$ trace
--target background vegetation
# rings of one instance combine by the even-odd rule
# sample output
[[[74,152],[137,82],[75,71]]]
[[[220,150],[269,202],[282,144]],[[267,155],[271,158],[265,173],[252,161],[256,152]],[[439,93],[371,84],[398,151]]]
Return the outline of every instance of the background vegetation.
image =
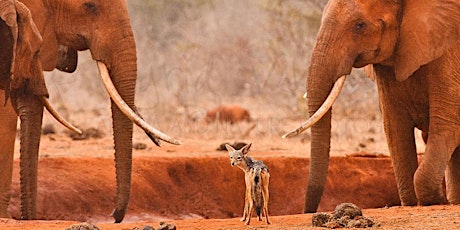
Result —
[[[305,77],[311,52],[320,24],[322,10],[327,0],[135,0],[129,0],[128,4],[138,52],[138,74],[136,104],[146,119],[165,132],[178,136],[225,132],[224,137],[242,137],[236,133],[246,131],[249,125],[236,128],[202,125],[205,111],[220,104],[239,104],[248,109],[256,121],[257,127],[253,134],[257,136],[277,136],[294,127],[305,117],[306,102],[301,98],[305,91]],[[92,126],[110,132],[111,128],[108,98],[100,82],[94,62],[88,51],[79,53],[79,65],[75,73],[67,74],[56,71],[46,74],[52,102],[67,116],[81,126]],[[368,123],[362,131],[351,125],[336,126],[334,132],[351,140],[364,131],[381,132],[381,128],[375,84],[359,71],[354,71],[334,108],[334,120],[361,120]],[[375,127],[375,119],[380,126]],[[45,122],[52,122],[48,117]]]

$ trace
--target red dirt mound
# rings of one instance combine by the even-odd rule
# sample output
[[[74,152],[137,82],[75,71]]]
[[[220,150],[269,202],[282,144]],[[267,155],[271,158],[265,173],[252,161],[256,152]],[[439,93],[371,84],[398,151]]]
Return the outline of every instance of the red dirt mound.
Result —
[[[125,221],[157,220],[161,219],[222,218],[241,217],[243,208],[244,186],[243,172],[230,166],[229,160],[225,157],[181,157],[177,158],[159,157],[151,158],[143,157],[133,159],[133,176],[129,208]],[[47,220],[112,221],[109,215],[114,207],[115,177],[113,159],[99,158],[41,158],[39,164],[38,218]],[[328,179],[319,211],[332,211],[337,204],[344,202],[354,203],[362,208],[380,207],[398,205],[399,201],[391,165],[389,158],[337,157],[332,157],[330,163]],[[289,157],[269,157],[261,159],[269,166],[271,175],[269,213],[274,216],[301,213],[303,208],[308,172],[309,159]],[[15,162],[15,174],[12,198],[9,209],[14,218],[19,218],[19,191],[18,162]]]

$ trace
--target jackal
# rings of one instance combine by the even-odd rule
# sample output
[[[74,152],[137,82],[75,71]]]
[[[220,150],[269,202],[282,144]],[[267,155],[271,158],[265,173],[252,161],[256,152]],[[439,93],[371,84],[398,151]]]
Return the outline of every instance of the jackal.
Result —
[[[254,208],[260,221],[262,220],[262,215],[266,216],[266,223],[270,224],[268,213],[269,189],[268,190],[269,182],[269,176],[270,178],[268,167],[261,161],[255,160],[247,155],[252,144],[248,144],[239,150],[235,150],[232,146],[226,144],[232,166],[238,166],[245,174],[245,182],[246,186],[244,210],[241,221],[245,221],[246,225],[250,225],[250,221]]]

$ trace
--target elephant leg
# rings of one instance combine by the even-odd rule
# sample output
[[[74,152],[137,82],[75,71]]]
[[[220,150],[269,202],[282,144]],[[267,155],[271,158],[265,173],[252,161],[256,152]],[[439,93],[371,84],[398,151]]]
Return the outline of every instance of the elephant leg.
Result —
[[[11,218],[7,211],[8,205],[10,199],[12,179],[13,162],[14,150],[14,145],[16,136],[17,120],[17,115],[12,106],[11,105],[10,100],[4,107],[3,104],[5,99],[4,94],[1,90],[0,92],[0,103],[3,103],[0,106],[0,127],[2,127],[0,130],[0,195],[0,218]]]
[[[415,174],[414,181],[416,194],[420,204],[425,205],[442,204],[447,203],[443,190],[443,181],[448,164],[454,148],[449,148],[450,144],[448,138],[450,136],[442,135],[433,135],[430,128],[430,134],[423,160]]]
[[[455,204],[460,204],[460,146],[458,147],[457,147],[450,159],[446,173],[446,186],[447,198],[450,203]]]
[[[449,67],[441,68],[441,72],[429,77],[429,93],[430,113],[429,133],[427,145],[423,160],[415,175],[414,181],[417,196],[421,205],[426,205],[448,203],[444,194],[443,187],[444,176],[446,176],[447,196],[455,201],[459,202],[459,196],[453,193],[455,187],[460,188],[458,180],[460,174],[459,169],[460,155],[457,148],[460,144],[460,124],[459,120],[460,108],[460,83],[458,80],[457,71],[453,71]]]
[[[384,112],[384,124],[388,145],[392,160],[393,167],[395,174],[400,200],[403,206],[408,206],[417,205],[417,200],[414,188],[413,177],[417,169],[418,165],[414,133],[414,128],[410,121],[409,115],[405,115],[401,112],[390,111],[392,112]]]
[[[12,173],[13,165],[13,156],[12,151],[15,151],[8,146],[4,149],[4,143],[0,143],[1,148],[0,157],[0,168],[1,166],[0,175],[0,218],[12,218],[7,211],[8,206],[11,194]],[[6,140],[2,138],[1,142],[5,142]],[[14,139],[13,141],[13,147],[14,145]]]
[[[433,116],[430,122],[430,135],[428,140],[427,147],[423,161],[419,170],[416,174],[416,189],[419,200],[422,204],[434,204],[450,202],[456,204],[460,204],[460,128],[456,119],[452,122],[436,114],[438,113],[449,114],[442,109],[449,109],[446,107],[441,109],[439,108],[432,112]],[[447,201],[444,195],[442,182],[445,176],[446,183],[446,189]]]
[[[20,142],[21,140],[20,155],[20,174],[21,182],[20,180],[21,194],[21,207],[22,219],[36,219],[37,184],[38,176],[38,155],[41,131],[41,127],[43,115],[43,105],[37,96],[23,94],[19,96],[18,95],[16,108],[21,121]]]

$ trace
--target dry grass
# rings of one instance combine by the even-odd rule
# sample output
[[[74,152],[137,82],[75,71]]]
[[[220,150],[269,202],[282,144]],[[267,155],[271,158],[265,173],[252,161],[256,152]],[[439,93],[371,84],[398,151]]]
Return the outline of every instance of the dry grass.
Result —
[[[206,0],[186,1],[178,0],[144,1],[128,1],[138,50],[138,76],[136,100],[137,107],[147,120],[162,131],[182,139],[230,140],[243,139],[291,146],[308,144],[308,133],[294,140],[280,140],[279,136],[298,125],[305,116],[306,103],[301,97],[305,91],[305,76],[311,51],[319,25],[322,8],[326,1],[274,0],[231,0]],[[343,92],[334,108],[334,120],[332,152],[361,150],[385,152],[384,141],[375,83],[367,79],[361,71],[354,71],[347,81]],[[100,129],[107,134],[111,134],[111,119],[108,98],[100,82],[95,65],[88,52],[79,52],[80,62],[76,72],[71,74],[54,71],[46,75],[52,101],[63,115],[81,127],[92,127]],[[207,124],[202,119],[207,109],[226,103],[239,104],[250,111],[255,120],[252,124],[244,123],[232,126],[227,124]],[[55,122],[46,115],[45,124]],[[246,135],[247,131],[254,123],[257,127]]]

